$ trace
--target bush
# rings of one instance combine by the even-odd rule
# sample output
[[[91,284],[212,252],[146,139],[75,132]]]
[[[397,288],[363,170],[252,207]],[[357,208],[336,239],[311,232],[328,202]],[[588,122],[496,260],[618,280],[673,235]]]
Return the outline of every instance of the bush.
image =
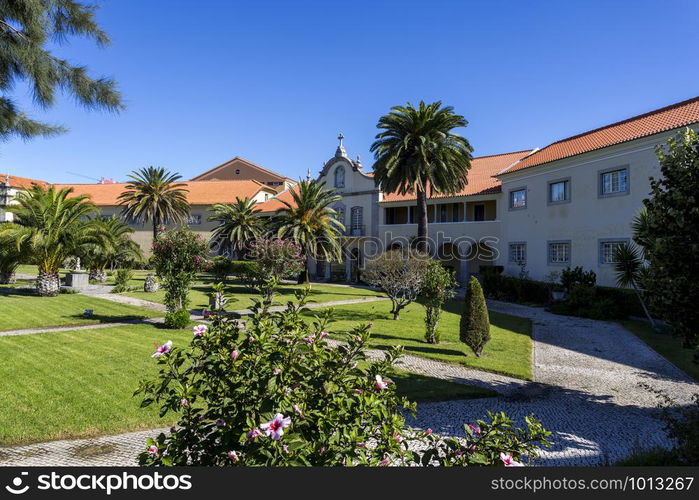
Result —
[[[425,308],[426,312],[425,322],[426,326],[425,338],[428,343],[435,344],[439,343],[439,334],[438,325],[444,303],[454,296],[454,289],[457,285],[453,272],[443,267],[440,261],[431,261],[425,275],[423,287],[420,293],[419,300]]]
[[[252,273],[257,269],[257,263],[250,261],[231,261],[232,271],[231,269],[231,274],[237,278],[242,280],[247,276]]]
[[[188,310],[183,308],[171,313],[166,313],[164,321],[164,325],[168,328],[173,329],[181,329],[185,328],[189,325],[190,319],[190,314]]]
[[[21,254],[17,248],[15,242],[9,240],[0,242],[0,284],[5,284],[14,283],[15,279],[14,275],[16,270],[20,264]]]
[[[300,246],[290,240],[274,239],[258,239],[250,245],[249,255],[254,261],[247,266],[241,276],[243,280],[248,286],[262,295],[264,303],[268,305],[272,303],[272,297],[279,283],[283,279],[298,275],[303,269],[304,258]]]
[[[565,290],[569,290],[576,286],[594,287],[596,284],[596,276],[595,272],[591,270],[585,272],[581,266],[573,268],[568,267],[561,272],[561,284]]]
[[[118,269],[114,275],[115,286],[112,288],[111,293],[121,293],[130,291],[135,288],[129,285],[130,281],[134,278],[134,272],[130,269]]]
[[[172,313],[187,308],[189,287],[199,271],[206,267],[208,263],[206,259],[208,248],[202,237],[185,228],[180,230],[169,230],[160,232],[152,245],[153,253],[151,260],[165,290],[164,302],[168,312]]]
[[[148,440],[138,460],[142,465],[283,466],[428,465],[503,465],[504,461],[519,460],[522,455],[534,456],[549,434],[534,418],[527,419],[527,429],[516,429],[504,414],[489,414],[488,421],[478,421],[464,438],[440,438],[432,433],[413,430],[405,424],[404,410],[415,412],[415,404],[396,394],[395,385],[390,379],[394,364],[401,354],[401,347],[392,347],[381,361],[368,361],[364,350],[370,338],[369,325],[360,325],[347,334],[343,346],[330,347],[326,341],[326,328],[332,313],[328,310],[309,324],[300,316],[306,299],[306,293],[298,293],[299,305],[290,303],[286,311],[270,314],[258,303],[245,329],[225,316],[215,317],[210,327],[196,325],[190,346],[181,348],[168,342],[153,353],[161,369],[158,379],[142,383],[138,392],[144,396],[143,406],[158,404],[161,415],[176,414],[178,422],[171,432]],[[420,451],[409,450],[410,443],[420,444]]]
[[[234,268],[234,264],[231,260],[224,256],[217,256],[213,258],[210,266],[206,269],[213,275],[217,282],[225,282],[228,276],[233,274]]]
[[[490,339],[490,327],[488,311],[482,289],[479,282],[475,277],[471,277],[465,291],[465,297],[463,310],[460,323],[460,337],[461,341],[468,345],[476,356],[480,357],[485,346]]]

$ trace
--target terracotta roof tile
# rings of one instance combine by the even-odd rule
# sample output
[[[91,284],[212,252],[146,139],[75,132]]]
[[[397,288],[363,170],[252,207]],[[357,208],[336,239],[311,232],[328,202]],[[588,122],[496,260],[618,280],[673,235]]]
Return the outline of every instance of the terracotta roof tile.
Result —
[[[42,186],[46,186],[49,184],[47,182],[39,180],[21,177],[5,174],[0,173],[0,184],[3,184],[9,180],[10,187],[28,188],[35,184]]]
[[[274,194],[274,189],[253,180],[243,180],[239,181],[183,181],[184,188],[189,190],[187,197],[190,205],[209,205],[217,203],[230,203],[239,198],[251,198],[262,189]],[[114,206],[118,204],[118,197],[125,189],[127,183],[115,183],[113,184],[55,184],[57,188],[73,187],[73,195],[87,194],[97,206]]]
[[[666,131],[682,127],[699,122],[699,97],[687,100],[590,131],[555,142],[535,152],[502,173],[509,173],[562,159]]]
[[[468,183],[463,190],[455,194],[448,194],[436,193],[430,196],[430,199],[442,198],[460,196],[466,196],[487,194],[491,194],[500,192],[501,184],[499,180],[492,176],[502,170],[529,154],[532,150],[521,151],[473,158],[471,162],[471,167],[467,176]],[[387,193],[384,194],[382,203],[415,200],[417,196],[413,193],[400,194],[396,193]]]
[[[283,202],[284,201],[291,203],[293,202],[292,190],[298,189],[296,185],[290,189],[288,189],[282,192],[277,196],[265,202],[256,205],[256,210],[263,212],[275,212],[280,209],[286,207]]]

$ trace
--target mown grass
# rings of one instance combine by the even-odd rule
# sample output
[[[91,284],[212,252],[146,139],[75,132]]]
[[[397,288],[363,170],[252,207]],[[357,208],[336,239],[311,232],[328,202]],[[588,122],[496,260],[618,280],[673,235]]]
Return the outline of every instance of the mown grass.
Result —
[[[692,349],[687,349],[682,347],[682,339],[674,336],[667,332],[661,333],[656,333],[649,324],[643,321],[633,320],[626,320],[621,322],[623,326],[633,333],[647,344],[651,348],[683,371],[695,380],[699,381],[699,365],[694,360],[696,350]]]
[[[78,326],[129,320],[143,318],[162,316],[159,312],[109,301],[80,294],[61,294],[55,297],[40,297],[34,294],[33,289],[0,292],[0,331],[35,328],[65,326]],[[93,309],[93,317],[83,317],[84,309]]]
[[[126,325],[112,328],[8,337],[0,337],[0,356],[4,361],[0,366],[0,376],[6,389],[0,392],[0,444],[5,445],[110,434],[173,425],[172,415],[161,420],[155,407],[140,408],[140,397],[132,397],[141,379],[153,379],[159,371],[156,362],[150,357],[156,345],[171,339],[176,346],[188,345],[192,337],[190,330],[178,331],[166,330],[150,325]],[[491,391],[425,376],[398,371],[391,376],[399,392],[413,400],[425,401],[493,396]]]
[[[308,299],[308,303],[314,303],[382,296],[381,292],[355,287],[344,287],[315,284],[311,284]],[[246,309],[253,305],[253,299],[259,299],[260,295],[241,284],[229,284],[226,289],[229,301],[226,310],[239,310]],[[192,287],[189,294],[190,302],[189,309],[203,309],[209,307],[209,295],[214,279],[200,279]],[[297,290],[301,290],[306,285],[281,285],[275,298],[274,305],[283,305],[290,301],[296,301],[294,294]],[[142,282],[140,280],[139,291],[128,292],[123,295],[163,304],[164,300],[164,289],[154,293],[147,293],[142,291]]]
[[[425,340],[424,309],[421,305],[413,303],[400,313],[401,320],[394,321],[390,312],[391,302],[377,302],[339,306],[334,308],[333,322],[330,326],[331,331],[348,331],[359,324],[373,323],[370,345],[375,348],[385,349],[395,345],[402,345],[405,349],[405,353],[464,365],[472,368],[504,374],[524,379],[532,379],[532,355],[531,322],[527,319],[490,311],[491,339],[486,346],[481,357],[476,357],[465,344],[459,340],[459,326],[462,302],[457,300],[453,300],[446,304],[439,326],[441,340],[439,344],[428,344]]]

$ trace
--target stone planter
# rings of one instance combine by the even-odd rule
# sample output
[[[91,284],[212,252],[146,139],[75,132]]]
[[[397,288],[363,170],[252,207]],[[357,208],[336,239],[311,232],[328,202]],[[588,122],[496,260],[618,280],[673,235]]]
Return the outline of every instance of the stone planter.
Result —
[[[65,280],[65,286],[78,290],[85,289],[89,286],[89,275],[87,272],[77,271],[72,271],[67,274]]]

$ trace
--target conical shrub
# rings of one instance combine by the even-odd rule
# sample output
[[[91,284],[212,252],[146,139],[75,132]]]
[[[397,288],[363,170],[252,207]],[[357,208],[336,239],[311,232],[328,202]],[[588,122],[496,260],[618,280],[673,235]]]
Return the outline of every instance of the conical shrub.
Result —
[[[490,339],[490,325],[488,312],[482,288],[479,282],[475,277],[471,277],[466,287],[464,306],[460,322],[460,337],[461,341],[468,345],[476,356],[480,357],[485,346]]]

